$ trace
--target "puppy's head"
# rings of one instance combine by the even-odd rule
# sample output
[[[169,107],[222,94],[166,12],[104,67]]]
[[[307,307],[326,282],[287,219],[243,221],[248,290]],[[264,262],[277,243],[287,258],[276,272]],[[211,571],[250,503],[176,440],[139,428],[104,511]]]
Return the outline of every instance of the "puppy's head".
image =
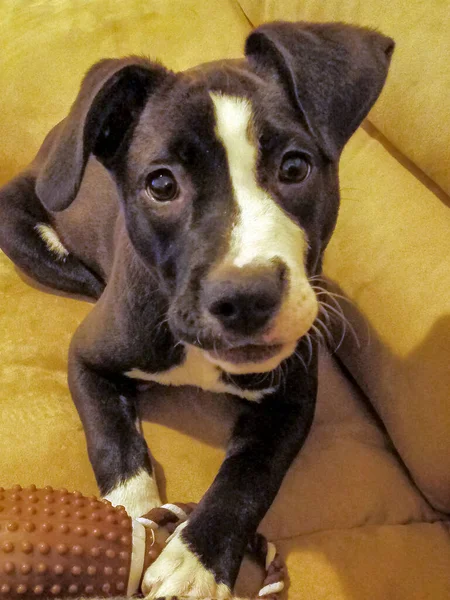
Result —
[[[159,276],[160,285],[169,300],[169,325],[178,340],[201,347],[211,361],[232,373],[270,371],[295,350],[298,340],[310,330],[319,307],[309,279],[320,272],[322,255],[337,219],[339,196],[337,166],[342,147],[361,122],[380,93],[386,77],[393,46],[390,39],[372,31],[341,24],[279,23],[260,26],[246,40],[246,60],[208,64],[177,75],[150,61],[135,58],[101,61],[90,70],[35,187],[43,203],[52,211],[64,209],[75,199],[88,157],[92,154],[112,173],[122,202],[129,236],[144,264]]]

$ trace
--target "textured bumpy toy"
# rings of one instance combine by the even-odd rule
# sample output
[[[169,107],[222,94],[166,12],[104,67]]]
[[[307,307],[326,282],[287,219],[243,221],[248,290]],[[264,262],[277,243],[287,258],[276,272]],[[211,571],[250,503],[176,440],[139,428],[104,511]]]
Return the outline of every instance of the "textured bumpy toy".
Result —
[[[53,490],[50,486],[40,490],[33,486],[23,489],[20,485],[8,490],[0,489],[0,599],[59,598],[132,596],[139,593],[143,575],[160,554],[162,548],[155,540],[154,530],[163,526],[171,533],[195,508],[195,504],[169,504],[154,509],[140,519],[131,519],[123,507],[114,507],[107,501],[84,496],[79,492],[70,493],[66,490]],[[268,600],[277,600],[278,594],[284,587],[284,566],[273,545],[258,533],[247,549],[266,568],[266,578],[257,598]]]

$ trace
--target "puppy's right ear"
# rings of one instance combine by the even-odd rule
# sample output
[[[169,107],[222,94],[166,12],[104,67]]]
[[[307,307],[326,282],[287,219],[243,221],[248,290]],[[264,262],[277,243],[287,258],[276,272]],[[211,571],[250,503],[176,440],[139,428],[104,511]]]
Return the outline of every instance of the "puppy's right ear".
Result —
[[[57,135],[37,178],[36,185],[36,192],[43,205],[50,211],[61,211],[68,207],[77,195],[89,155],[93,154],[106,166],[111,163],[124,141],[134,128],[150,94],[155,91],[170,74],[164,67],[143,58],[131,57],[124,59],[105,59],[94,65],[85,76],[78,95],[66,119],[59,125]]]

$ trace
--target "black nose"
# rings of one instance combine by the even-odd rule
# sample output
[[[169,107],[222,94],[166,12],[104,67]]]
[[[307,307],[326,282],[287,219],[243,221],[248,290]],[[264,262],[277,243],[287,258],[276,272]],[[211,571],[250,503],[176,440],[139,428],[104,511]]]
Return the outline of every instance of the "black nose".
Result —
[[[206,282],[203,292],[204,303],[209,313],[221,323],[222,327],[231,332],[244,335],[251,335],[256,333],[265,326],[276,313],[280,305],[284,288],[285,274],[285,267],[271,264],[267,267],[258,267],[234,268],[220,273],[220,277]]]

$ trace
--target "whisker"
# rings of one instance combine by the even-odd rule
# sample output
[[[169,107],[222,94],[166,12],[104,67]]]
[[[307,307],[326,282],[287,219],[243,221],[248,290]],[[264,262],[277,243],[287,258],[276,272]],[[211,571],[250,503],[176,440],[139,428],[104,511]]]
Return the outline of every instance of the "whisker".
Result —
[[[318,327],[317,327],[313,324],[311,327],[312,331],[313,330],[317,337],[318,341],[324,345],[326,345],[324,337],[322,333],[319,329]]]
[[[308,346],[309,355],[308,360],[308,366],[310,366],[312,360],[313,354],[313,350],[311,336],[309,332],[307,332],[305,336],[304,336],[307,342]]]
[[[334,299],[338,298],[347,302],[352,305],[354,305],[354,302],[353,302],[348,298],[343,295],[332,292],[323,288],[319,286],[311,286],[314,291],[316,292],[316,296],[324,295],[329,296],[329,297]],[[320,290],[317,293],[316,290]]]
[[[166,315],[166,317],[161,319],[161,320],[156,322],[155,326],[151,329],[150,336],[152,337],[155,332],[155,337],[158,337],[160,333],[161,329],[161,327],[169,321],[168,317]],[[162,316],[164,317],[164,313]]]
[[[269,387],[272,388],[273,388],[274,384],[274,381],[276,370],[272,370],[271,373],[271,378]]]
[[[345,323],[343,329],[342,327],[342,332],[341,337],[336,347],[334,348],[333,353],[337,353],[340,348],[345,338],[346,332],[346,328]]]
[[[270,372],[263,372],[265,373],[261,373],[259,378],[255,381],[256,385],[260,385],[264,383],[264,382],[268,377]],[[270,385],[269,387],[271,387]]]
[[[331,325],[331,318],[329,314],[326,309],[327,306],[329,306],[325,303],[321,301],[319,301],[319,312],[323,314],[326,321],[329,326]]]
[[[337,346],[334,347],[333,353],[337,352],[341,346],[345,338],[347,331],[347,322],[341,313],[340,317],[342,317],[342,320],[340,321],[341,327],[341,336]]]
[[[353,337],[358,349],[360,349],[361,345],[356,331],[350,321],[344,315],[341,308],[338,303],[339,310],[333,306],[327,305],[327,309],[333,313],[340,321],[343,325],[347,326]]]
[[[334,343],[334,339],[332,334],[327,327],[325,323],[324,323],[318,318],[316,318],[315,323],[316,323],[322,327],[325,332],[327,343],[327,347],[331,347]]]
[[[341,324],[342,330],[340,339],[333,352],[337,352],[344,340],[348,330],[352,336],[358,349],[361,349],[361,343],[354,327],[350,321],[345,315],[341,306],[338,300],[344,301],[354,306],[356,305],[347,297],[332,291],[328,287],[328,283],[321,274],[308,278],[318,300],[319,306],[319,310],[324,316],[327,322],[327,325],[331,326],[331,317],[334,317]],[[370,337],[370,331],[368,331],[368,337]],[[366,322],[367,328],[369,323]]]
[[[302,364],[305,370],[306,371],[307,371],[307,367],[304,361],[302,356],[301,355],[297,350],[296,352],[295,350],[294,355]]]

